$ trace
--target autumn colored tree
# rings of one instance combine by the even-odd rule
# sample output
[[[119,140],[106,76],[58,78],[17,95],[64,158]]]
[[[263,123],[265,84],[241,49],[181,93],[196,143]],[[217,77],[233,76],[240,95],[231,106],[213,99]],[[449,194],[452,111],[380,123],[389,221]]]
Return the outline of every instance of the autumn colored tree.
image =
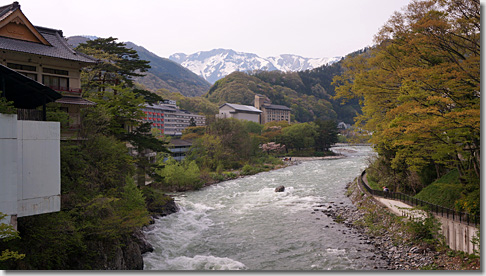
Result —
[[[338,98],[358,98],[362,100],[363,113],[356,122],[362,127],[373,132],[372,140],[379,154],[387,158],[392,169],[398,172],[407,170],[420,171],[431,164],[437,167],[456,168],[459,172],[467,194],[479,189],[480,163],[480,0],[425,0],[412,2],[401,12],[396,12],[375,37],[375,46],[358,55],[347,57],[343,63],[344,73],[333,81],[338,86],[336,90]],[[458,208],[473,212],[480,212],[468,207],[475,204],[463,204]]]

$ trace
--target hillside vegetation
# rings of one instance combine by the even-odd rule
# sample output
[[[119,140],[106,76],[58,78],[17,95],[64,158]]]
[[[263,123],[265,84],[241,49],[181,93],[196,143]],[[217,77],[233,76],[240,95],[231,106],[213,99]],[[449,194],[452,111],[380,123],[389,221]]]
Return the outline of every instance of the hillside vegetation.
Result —
[[[459,174],[458,170],[452,170],[452,171],[435,181],[420,192],[414,197],[430,203],[445,207],[452,209],[455,209],[455,204],[460,198],[463,188],[459,180]]]
[[[234,72],[222,79],[218,80],[204,97],[210,101],[218,105],[226,103],[231,103],[249,105],[253,105],[255,93],[265,95],[271,100],[273,104],[289,106],[292,110],[292,120],[299,122],[310,122],[318,119],[327,120],[335,120],[344,121],[347,123],[353,123],[353,118],[361,111],[357,101],[348,102],[342,106],[340,101],[333,100],[334,92],[334,88],[331,83],[334,76],[340,74],[341,70],[340,62],[328,66],[324,66],[311,70],[300,72],[260,71],[248,73],[238,72]]]
[[[146,49],[131,42],[126,42],[127,47],[131,48],[137,51],[140,59],[150,61],[150,68],[145,76],[136,79],[137,82],[143,85],[148,89],[152,91],[155,91],[159,89],[166,89],[172,92],[178,92],[185,96],[192,97],[204,95],[209,90],[210,86],[208,82],[191,71],[185,68],[177,63],[165,58],[160,57],[152,53]]]

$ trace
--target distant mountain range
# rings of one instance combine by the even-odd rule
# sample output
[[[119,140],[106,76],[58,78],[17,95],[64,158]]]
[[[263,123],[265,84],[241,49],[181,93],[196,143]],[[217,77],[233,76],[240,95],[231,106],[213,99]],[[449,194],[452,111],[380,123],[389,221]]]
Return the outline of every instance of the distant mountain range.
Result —
[[[216,49],[209,51],[203,51],[188,55],[181,53],[177,53],[170,56],[169,59],[178,63],[200,76],[209,82],[214,83],[218,80],[230,74],[235,71],[272,71],[277,70],[285,72],[292,71],[303,71],[312,69],[339,61],[343,57],[323,58],[307,58],[295,55],[285,54],[274,57],[262,58],[255,54],[249,53],[238,52],[228,49]]]
[[[128,48],[136,50],[141,59],[150,61],[150,68],[144,77],[135,78],[135,81],[145,86],[145,88],[154,92],[160,89],[165,89],[171,92],[178,92],[187,97],[201,96],[207,93],[212,85],[218,80],[236,71],[244,72],[253,71],[272,71],[295,72],[309,70],[325,65],[334,63],[342,59],[341,57],[325,58],[306,58],[295,55],[286,54],[275,57],[262,58],[255,54],[238,52],[226,49],[216,49],[209,51],[203,51],[188,55],[181,53],[171,55],[169,59],[160,57],[141,46],[137,45],[132,42],[124,42]],[[98,38],[95,36],[84,36],[72,36],[67,38],[69,44],[75,47],[81,43]]]
[[[160,89],[166,89],[172,92],[178,92],[185,96],[189,97],[200,96],[206,93],[212,85],[194,73],[175,62],[168,59],[157,56],[146,49],[131,42],[124,42],[127,48],[131,48],[137,51],[140,59],[150,61],[150,68],[144,77],[135,78],[135,81],[143,85],[148,89],[154,92]],[[92,39],[97,39],[93,36],[73,36],[67,38],[69,44],[75,47],[80,44]]]

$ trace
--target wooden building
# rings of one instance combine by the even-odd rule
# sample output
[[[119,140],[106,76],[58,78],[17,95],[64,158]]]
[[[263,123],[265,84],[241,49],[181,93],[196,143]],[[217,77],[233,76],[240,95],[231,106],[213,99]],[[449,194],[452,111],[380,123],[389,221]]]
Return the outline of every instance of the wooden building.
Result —
[[[81,81],[81,68],[96,63],[95,59],[72,49],[67,43],[61,30],[52,29],[33,25],[24,14],[18,2],[13,2],[12,4],[0,7],[0,64],[17,72],[60,93],[63,96],[55,101],[60,108],[69,114],[70,120],[68,129],[62,129],[63,138],[70,136],[76,137],[81,123],[80,110],[95,103],[82,98]],[[6,94],[7,99],[15,96]]]

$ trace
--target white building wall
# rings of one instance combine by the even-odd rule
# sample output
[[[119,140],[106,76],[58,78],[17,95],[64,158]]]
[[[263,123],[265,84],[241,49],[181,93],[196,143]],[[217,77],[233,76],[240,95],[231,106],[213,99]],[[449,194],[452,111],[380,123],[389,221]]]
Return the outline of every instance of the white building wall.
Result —
[[[60,211],[61,184],[60,175],[60,122],[17,121],[17,115],[0,114],[0,183],[2,190],[0,194],[0,212],[13,216],[19,217]],[[6,193],[2,193],[5,187]]]
[[[230,107],[225,105],[219,109],[219,113],[217,117],[220,118],[232,118],[251,121],[258,123],[260,122],[260,114],[256,113],[239,112],[234,109]]]
[[[259,123],[259,121],[260,115],[258,114],[245,113],[241,113],[237,112],[234,117],[234,118],[242,120],[252,121],[258,123]]]
[[[11,215],[17,214],[17,148],[18,144],[17,137],[17,124],[16,115],[8,115],[0,114],[0,190],[1,188],[0,197],[0,211],[8,216],[0,222],[1,223],[10,223]]]

